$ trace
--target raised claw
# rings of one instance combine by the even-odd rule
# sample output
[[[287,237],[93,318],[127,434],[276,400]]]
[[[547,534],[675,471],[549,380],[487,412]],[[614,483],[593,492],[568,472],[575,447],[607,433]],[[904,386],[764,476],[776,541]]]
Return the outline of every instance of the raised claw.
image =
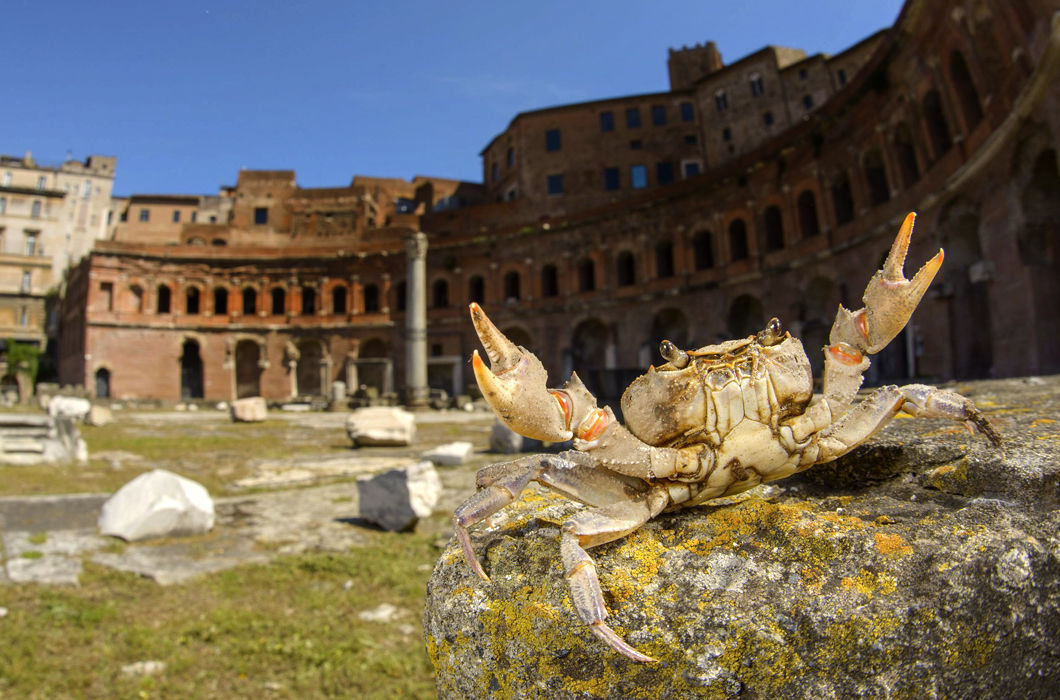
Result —
[[[477,303],[470,303],[470,314],[477,334],[489,358],[491,366],[487,368],[476,350],[472,356],[472,365],[478,385],[488,403],[504,424],[519,434],[535,439],[557,442],[569,440],[573,435],[570,429],[571,409],[569,396],[565,392],[549,391],[546,387],[547,374],[539,359],[524,348],[513,343],[492,323]]]
[[[935,257],[924,263],[912,280],[907,280],[903,271],[916,216],[916,212],[909,212],[904,221],[881,269],[874,275],[865,288],[865,308],[857,313],[841,308],[835,319],[835,329],[844,342],[869,354],[874,354],[884,349],[903,329],[938,272],[945,254],[940,248]]]

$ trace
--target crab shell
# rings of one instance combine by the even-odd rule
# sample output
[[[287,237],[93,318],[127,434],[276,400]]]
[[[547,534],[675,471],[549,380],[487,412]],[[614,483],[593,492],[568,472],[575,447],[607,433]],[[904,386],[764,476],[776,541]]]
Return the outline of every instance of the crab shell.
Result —
[[[653,368],[633,381],[622,395],[621,406],[627,429],[648,445],[669,446],[677,443],[690,444],[704,441],[702,427],[712,424],[716,402],[725,399],[724,387],[734,383],[743,391],[754,391],[753,385],[765,386],[772,427],[788,416],[801,413],[812,397],[812,378],[810,364],[800,341],[785,332],[781,337],[765,337],[765,343],[755,336],[704,347],[687,353],[687,364],[681,368],[670,362]],[[756,382],[763,377],[768,377],[768,383]]]

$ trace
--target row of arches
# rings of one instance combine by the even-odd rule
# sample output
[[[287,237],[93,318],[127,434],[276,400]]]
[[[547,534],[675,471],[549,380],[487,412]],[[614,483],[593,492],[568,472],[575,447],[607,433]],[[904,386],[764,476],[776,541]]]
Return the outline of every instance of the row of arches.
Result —
[[[143,285],[129,284],[126,307],[117,309],[137,313],[152,312],[161,316],[178,312],[187,315],[197,315],[207,312],[217,315],[240,314],[245,316],[256,315],[344,315],[351,313],[377,313],[381,310],[379,286],[368,283],[360,287],[355,296],[350,287],[342,284],[332,286],[322,295],[315,286],[305,285],[295,288],[296,293],[283,286],[276,286],[263,290],[253,285],[234,290],[224,286],[214,287],[210,292],[195,284],[184,286],[181,307],[177,307],[174,289],[167,283],[159,283],[153,289],[153,304],[149,303]]]

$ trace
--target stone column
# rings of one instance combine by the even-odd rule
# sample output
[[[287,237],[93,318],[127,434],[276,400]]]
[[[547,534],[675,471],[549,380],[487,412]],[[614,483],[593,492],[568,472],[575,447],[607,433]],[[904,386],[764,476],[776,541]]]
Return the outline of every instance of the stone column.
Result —
[[[405,240],[408,259],[408,268],[406,290],[406,405],[413,409],[426,409],[428,396],[427,373],[426,277],[427,236],[421,232],[416,232],[409,235]]]

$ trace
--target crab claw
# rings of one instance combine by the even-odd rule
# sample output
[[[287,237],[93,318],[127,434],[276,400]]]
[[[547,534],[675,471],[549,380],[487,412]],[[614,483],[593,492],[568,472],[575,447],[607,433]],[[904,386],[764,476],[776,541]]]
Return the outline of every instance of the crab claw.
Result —
[[[570,398],[566,393],[546,390],[547,374],[539,359],[527,350],[511,342],[489,319],[477,303],[470,303],[470,313],[475,329],[490,361],[490,367],[486,367],[477,350],[472,354],[472,366],[479,387],[488,403],[502,422],[515,432],[534,439],[557,442],[571,439],[570,420],[571,413]]]
[[[909,213],[903,223],[882,268],[872,277],[863,295],[864,311],[849,315],[859,337],[857,344],[865,351],[871,354],[879,352],[899,333],[906,324],[933,280],[944,259],[944,252],[941,248],[938,253],[924,264],[910,281],[905,278],[903,270],[914,225],[915,213]]]

